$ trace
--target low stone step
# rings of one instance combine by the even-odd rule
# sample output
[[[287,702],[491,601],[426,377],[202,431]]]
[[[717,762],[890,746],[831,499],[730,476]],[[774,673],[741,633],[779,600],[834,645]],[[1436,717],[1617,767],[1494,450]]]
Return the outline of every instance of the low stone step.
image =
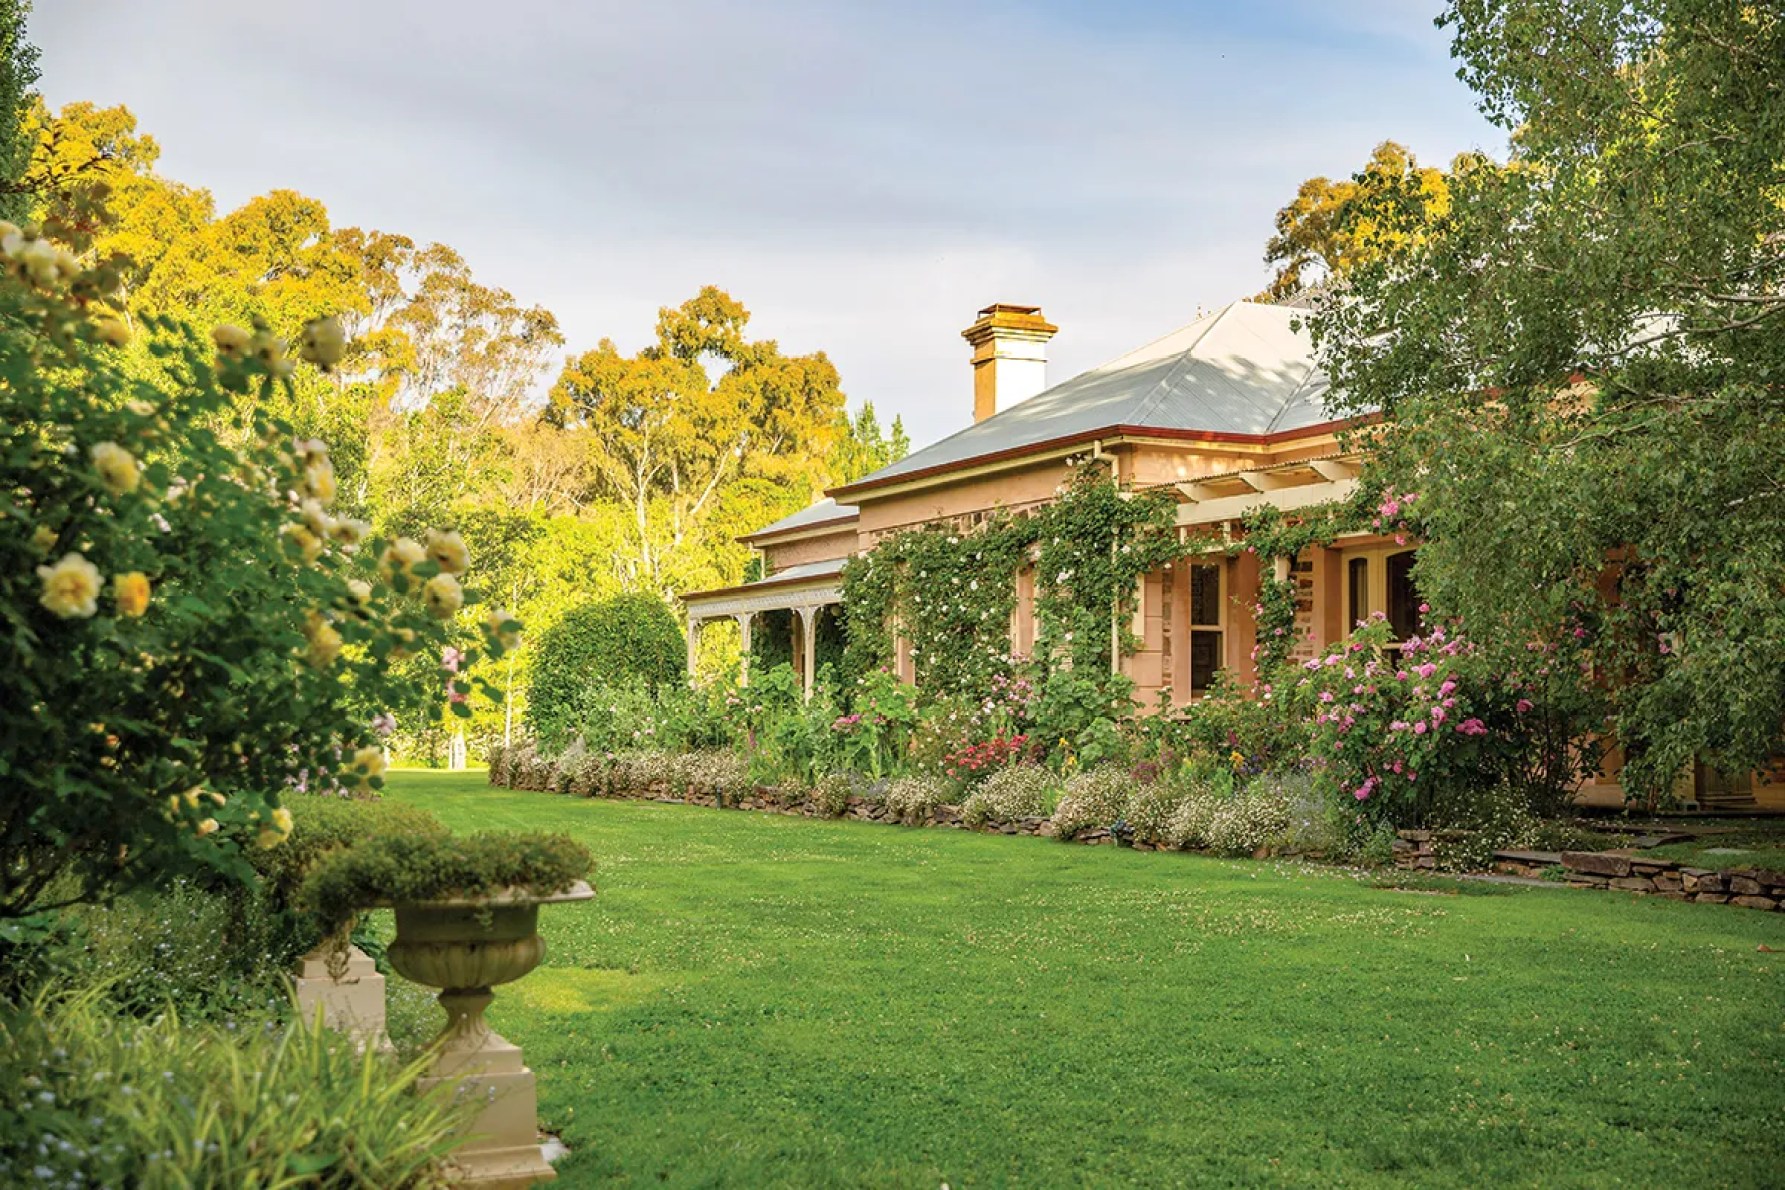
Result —
[[[1536,866],[1560,865],[1564,860],[1561,852],[1512,849],[1494,851],[1494,858],[1502,860]]]

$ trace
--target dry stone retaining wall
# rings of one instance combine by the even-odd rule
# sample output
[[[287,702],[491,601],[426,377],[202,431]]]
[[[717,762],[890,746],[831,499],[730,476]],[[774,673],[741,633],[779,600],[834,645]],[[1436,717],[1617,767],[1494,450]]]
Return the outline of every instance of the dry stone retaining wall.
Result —
[[[1708,904],[1727,904],[1767,911],[1785,910],[1785,872],[1758,868],[1710,870],[1644,854],[1639,850],[1622,849],[1608,852],[1502,850],[1495,852],[1495,870],[1504,874],[1543,879],[1560,870],[1561,882],[1570,887],[1629,892]],[[1430,870],[1437,867],[1435,844],[1459,837],[1457,832],[1425,831],[1401,831],[1397,840],[1396,859],[1401,867]]]

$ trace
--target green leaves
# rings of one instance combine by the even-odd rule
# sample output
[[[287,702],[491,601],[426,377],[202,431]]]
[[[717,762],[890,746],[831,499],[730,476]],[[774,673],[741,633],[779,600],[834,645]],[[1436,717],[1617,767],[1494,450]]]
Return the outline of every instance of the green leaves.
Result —
[[[1453,170],[1448,208],[1425,235],[1360,266],[1311,320],[1340,413],[1388,412],[1368,482],[1421,495],[1420,585],[1440,613],[1462,615],[1477,642],[1510,658],[1590,632],[1585,668],[1554,670],[1558,696],[1597,728],[1604,712],[1624,751],[1626,787],[1655,800],[1696,760],[1748,770],[1785,746],[1785,570],[1785,504],[1775,473],[1785,445],[1777,381],[1785,344],[1785,120],[1785,19],[1773,8],[1705,0],[1590,0],[1557,19],[1555,6],[1533,0],[1455,0],[1442,21],[1484,112],[1513,133],[1511,161]],[[1388,216],[1386,203],[1360,205],[1355,217]]]

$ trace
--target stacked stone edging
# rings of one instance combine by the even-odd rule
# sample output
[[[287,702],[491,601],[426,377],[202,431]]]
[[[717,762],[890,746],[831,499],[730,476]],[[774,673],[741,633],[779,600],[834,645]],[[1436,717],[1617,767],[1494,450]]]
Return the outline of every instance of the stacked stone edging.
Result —
[[[1546,878],[1558,868],[1567,887],[1612,890],[1706,904],[1728,904],[1765,911],[1785,910],[1785,871],[1757,868],[1711,870],[1644,854],[1638,849],[1624,849],[1602,852],[1563,851],[1555,852],[1510,849],[1495,852],[1494,872],[1529,878]],[[1435,843],[1462,837],[1463,832],[1409,830],[1398,832],[1395,861],[1403,868],[1431,870],[1437,867]]]

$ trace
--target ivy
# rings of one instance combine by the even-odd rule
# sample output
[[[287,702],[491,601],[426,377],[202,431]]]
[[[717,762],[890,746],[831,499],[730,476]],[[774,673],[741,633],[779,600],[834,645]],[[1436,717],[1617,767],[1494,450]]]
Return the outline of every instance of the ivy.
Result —
[[[973,530],[942,522],[898,534],[844,566],[845,673],[853,680],[891,663],[896,633],[909,641],[919,687],[929,696],[965,695],[976,699],[1024,666],[1039,680],[1067,672],[1090,689],[1073,691],[1076,701],[1114,714],[1127,691],[1126,678],[1111,673],[1111,645],[1126,655],[1139,645],[1125,627],[1132,616],[1137,582],[1179,552],[1173,531],[1174,503],[1162,492],[1135,493],[1094,468],[1076,468],[1056,502],[1023,516],[999,515]],[[1025,659],[1011,654],[1009,635],[1019,569],[1032,557],[1036,568],[1036,656]]]

